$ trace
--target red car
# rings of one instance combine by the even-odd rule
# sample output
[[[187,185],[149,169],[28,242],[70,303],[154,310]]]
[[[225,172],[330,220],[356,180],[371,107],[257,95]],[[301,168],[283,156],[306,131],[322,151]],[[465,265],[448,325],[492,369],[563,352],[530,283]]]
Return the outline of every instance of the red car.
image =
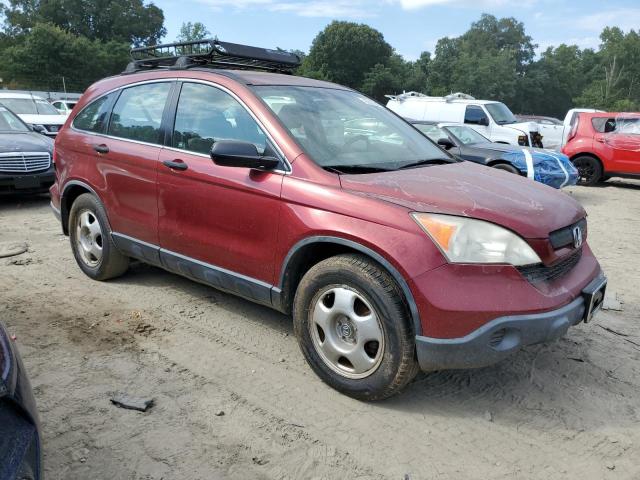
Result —
[[[55,141],[56,184],[51,188],[52,204],[80,268],[92,279],[104,280],[124,274],[132,257],[292,315],[299,344],[310,366],[328,385],[359,399],[380,399],[399,391],[419,370],[481,367],[501,360],[526,345],[556,339],[571,326],[590,319],[602,301],[606,280],[588,244],[585,210],[569,196],[519,176],[456,160],[394,113],[356,91],[331,83],[278,73],[296,66],[298,58],[288,53],[213,41],[200,44],[197,54],[177,58],[166,53],[170,49],[186,50],[185,44],[134,50],[135,59],[125,74],[100,81],[87,90]]]
[[[562,150],[572,161],[578,170],[580,175],[579,182],[586,185],[594,185],[611,177],[619,177],[640,178],[640,114],[624,113],[598,112],[600,113],[579,113],[573,121],[567,142]]]

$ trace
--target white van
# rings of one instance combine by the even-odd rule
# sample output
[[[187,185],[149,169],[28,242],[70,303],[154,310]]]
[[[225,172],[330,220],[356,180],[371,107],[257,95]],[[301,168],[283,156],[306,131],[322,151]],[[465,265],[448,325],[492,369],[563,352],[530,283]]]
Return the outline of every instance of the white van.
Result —
[[[537,124],[533,122],[523,122],[519,123],[507,106],[500,102],[483,100],[477,100],[472,96],[461,93],[452,94],[445,97],[433,97],[415,92],[408,92],[397,96],[387,95],[388,100],[387,107],[399,115],[409,120],[427,121],[466,124],[494,142],[515,145],[539,147],[543,147],[542,137],[539,133]]]
[[[59,113],[51,104],[44,99],[34,95],[9,91],[2,91],[0,94],[0,103],[12,111],[17,115],[26,123],[33,127],[34,130],[51,137],[55,137],[67,118]]]

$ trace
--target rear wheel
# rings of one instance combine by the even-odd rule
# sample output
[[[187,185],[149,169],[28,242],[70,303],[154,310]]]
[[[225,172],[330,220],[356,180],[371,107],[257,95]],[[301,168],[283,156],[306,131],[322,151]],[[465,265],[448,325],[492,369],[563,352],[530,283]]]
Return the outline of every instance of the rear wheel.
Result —
[[[96,280],[105,280],[122,275],[128,269],[129,258],[121,254],[117,249],[110,235],[106,214],[100,202],[91,194],[86,193],[79,196],[72,205],[69,217],[69,233],[72,250],[77,263],[86,275]]]
[[[501,163],[493,165],[493,168],[506,171],[510,173],[517,174],[519,174],[519,171],[513,166],[509,164]]]
[[[603,169],[600,161],[593,157],[589,156],[580,156],[572,160],[574,165],[578,171],[578,184],[589,186],[595,185],[600,182],[603,176]]]
[[[295,332],[301,349],[309,365],[324,382],[339,391],[355,398],[367,400],[379,400],[397,393],[414,377],[418,370],[415,358],[415,338],[411,321],[400,290],[390,275],[376,263],[361,255],[349,254],[329,258],[312,267],[302,279],[296,293],[293,312]]]

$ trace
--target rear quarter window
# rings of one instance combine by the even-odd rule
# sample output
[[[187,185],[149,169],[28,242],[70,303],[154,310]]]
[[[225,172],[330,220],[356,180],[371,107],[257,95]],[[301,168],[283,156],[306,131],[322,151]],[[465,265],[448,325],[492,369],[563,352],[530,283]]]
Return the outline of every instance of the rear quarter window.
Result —
[[[109,110],[116,95],[115,91],[95,100],[88,105],[77,115],[73,121],[72,126],[76,129],[89,132],[98,133],[104,133],[108,119]]]
[[[595,131],[599,133],[610,133],[616,131],[616,119],[614,118],[600,117],[592,118],[592,125]]]

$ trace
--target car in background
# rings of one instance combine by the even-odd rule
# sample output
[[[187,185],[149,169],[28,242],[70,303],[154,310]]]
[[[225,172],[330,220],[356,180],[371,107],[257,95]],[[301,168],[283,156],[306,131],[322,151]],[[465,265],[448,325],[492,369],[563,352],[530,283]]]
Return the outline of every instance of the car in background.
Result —
[[[622,113],[598,112],[596,113],[579,113],[573,123],[567,142],[562,151],[569,157],[578,170],[579,174],[579,183],[592,186],[611,177],[619,177],[640,178],[640,113]]]
[[[35,95],[6,91],[0,92],[0,102],[20,117],[24,122],[33,127],[35,131],[51,137],[55,137],[66,120],[66,116],[62,115],[48,102],[44,99]]]
[[[408,92],[397,96],[387,95],[388,100],[387,107],[402,117],[422,121],[442,122],[466,124],[492,141],[507,144],[525,146],[543,147],[543,139],[539,132],[537,124],[533,122],[519,122],[507,106],[501,102],[482,100],[478,100],[469,95],[461,93],[452,94],[445,97],[433,97],[415,92]]]
[[[0,103],[0,194],[35,193],[42,193],[47,192],[50,186],[54,183],[55,175],[52,159],[54,143],[52,139],[35,132],[16,115]]]
[[[569,110],[565,116],[563,123],[563,131],[562,136],[561,149],[566,144],[570,132],[574,123],[577,119],[580,113],[602,113],[605,111],[595,109],[587,108],[575,108]]]
[[[77,103],[77,100],[58,100],[50,102],[52,105],[61,115],[68,116]]]
[[[539,131],[543,138],[545,148],[552,149],[560,149],[562,144],[562,139],[564,126],[562,121],[556,118],[552,117],[532,115],[516,115],[516,118],[521,122],[534,122],[538,125]]]
[[[5,328],[0,322],[0,479],[5,480],[23,479],[36,480],[43,478],[42,459],[42,451],[40,429],[34,396],[22,362],[15,344]]]
[[[576,169],[565,155],[547,150],[526,148],[492,142],[468,126],[455,124],[410,121],[414,126],[443,148],[459,158],[527,177],[557,189],[576,184],[578,173]]]

